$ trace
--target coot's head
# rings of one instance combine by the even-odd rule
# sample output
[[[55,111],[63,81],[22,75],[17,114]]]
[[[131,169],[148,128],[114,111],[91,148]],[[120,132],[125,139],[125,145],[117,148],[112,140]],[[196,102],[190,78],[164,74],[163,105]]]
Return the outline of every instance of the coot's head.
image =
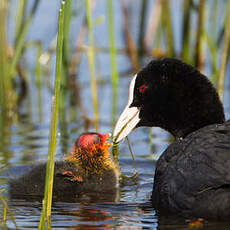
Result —
[[[224,113],[222,104],[215,89],[209,80],[195,68],[179,60],[171,58],[166,58],[164,59],[156,60],[152,61],[144,68],[140,72],[134,76],[130,83],[128,103],[118,120],[114,130],[114,140],[118,142],[125,137],[135,128],[141,126],[160,127],[168,131],[177,138],[184,137],[188,134],[198,129],[210,124],[221,123],[225,121]]]
[[[109,142],[107,142],[111,135],[110,133],[104,134],[102,134],[94,132],[87,132],[82,134],[81,134],[77,140],[74,145],[74,148],[71,156],[66,158],[68,159],[68,160],[76,163],[76,164],[93,171],[91,172],[93,172],[101,167],[106,167],[106,164],[111,163],[109,148],[112,144]]]

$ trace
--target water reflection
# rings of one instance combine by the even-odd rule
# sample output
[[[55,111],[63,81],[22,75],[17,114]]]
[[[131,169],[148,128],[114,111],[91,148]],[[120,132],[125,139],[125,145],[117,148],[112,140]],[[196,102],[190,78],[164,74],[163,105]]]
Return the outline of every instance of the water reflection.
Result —
[[[140,173],[137,181],[141,181],[141,183],[134,183],[128,180],[123,185],[121,189],[121,195],[111,201],[107,200],[105,194],[98,194],[98,196],[91,197],[86,195],[78,198],[71,202],[53,202],[52,211],[52,228],[63,229],[69,228],[74,229],[154,229],[177,230],[193,229],[189,226],[189,222],[194,220],[176,216],[158,216],[152,207],[150,202],[145,202],[149,200],[149,194],[152,187],[152,183],[150,183],[150,176]],[[37,228],[39,223],[41,207],[41,202],[37,201],[29,201],[14,199],[16,200],[9,200],[9,205],[16,219],[20,229],[29,227],[32,228]],[[229,223],[220,223],[204,221],[201,229],[216,229],[225,230],[229,229]],[[148,166],[146,162],[142,161],[137,163],[138,167]]]
[[[112,229],[114,223],[113,222],[113,218],[109,213],[109,212],[104,210],[100,210],[100,209],[95,207],[95,208],[84,206],[79,206],[77,211],[72,215],[78,218],[78,222],[74,227],[74,225],[70,228],[73,229],[86,229],[101,228]]]

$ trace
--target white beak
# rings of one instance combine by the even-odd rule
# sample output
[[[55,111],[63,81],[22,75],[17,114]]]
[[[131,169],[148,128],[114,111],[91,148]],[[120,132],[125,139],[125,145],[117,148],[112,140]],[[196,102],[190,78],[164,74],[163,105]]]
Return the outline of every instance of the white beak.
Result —
[[[121,114],[115,126],[113,134],[114,140],[114,142],[119,142],[129,134],[136,126],[140,120],[139,116],[140,110],[139,108],[135,107],[130,107],[131,104],[133,100],[134,88],[137,75],[135,75],[131,81],[129,89],[129,94],[128,103],[125,108],[123,112]]]

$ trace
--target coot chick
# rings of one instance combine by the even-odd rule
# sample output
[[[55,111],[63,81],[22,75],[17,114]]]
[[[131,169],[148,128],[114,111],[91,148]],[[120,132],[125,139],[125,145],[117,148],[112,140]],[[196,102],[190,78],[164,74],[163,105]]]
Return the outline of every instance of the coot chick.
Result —
[[[152,204],[159,213],[164,213],[179,214],[185,216],[189,216],[218,219],[230,219],[230,121],[225,121],[224,113],[222,104],[215,89],[209,80],[195,68],[179,60],[170,58],[165,59],[153,60],[135,76],[130,83],[128,103],[117,122],[113,135],[116,142],[118,142],[126,136],[135,128],[142,126],[155,126],[160,127],[168,131],[175,137],[175,141],[166,149],[157,162],[156,167],[152,197]]]
[[[114,163],[108,150],[111,145],[112,144],[105,141],[110,137],[110,134],[101,134],[92,132],[88,132],[81,135],[74,144],[73,152],[62,160],[55,162],[53,192],[53,198],[57,200],[72,200],[80,194],[87,193],[96,194],[94,193],[107,194],[115,194],[118,187],[118,180],[119,176]],[[36,166],[30,171],[21,177],[19,178],[10,180],[9,185],[10,198],[22,198],[33,199],[37,197],[43,197],[44,193],[46,169],[46,163],[43,163]]]

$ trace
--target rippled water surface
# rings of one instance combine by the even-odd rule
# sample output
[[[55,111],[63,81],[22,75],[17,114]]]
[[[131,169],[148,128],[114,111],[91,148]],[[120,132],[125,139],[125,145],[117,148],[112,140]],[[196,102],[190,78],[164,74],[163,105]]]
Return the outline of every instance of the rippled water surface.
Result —
[[[137,166],[138,176],[133,179],[134,167],[133,162],[126,142],[121,143],[119,159],[123,173],[128,177],[122,183],[119,191],[112,201],[108,202],[103,199],[103,193],[99,200],[93,200],[85,195],[75,202],[54,202],[52,209],[52,225],[53,229],[147,229],[190,229],[186,219],[158,217],[149,202],[153,184],[153,179],[156,161],[172,139],[168,133],[157,128],[140,128],[131,134],[129,138],[134,152]],[[31,49],[25,54],[26,75],[29,85],[28,92],[19,109],[18,114],[10,125],[6,124],[5,129],[1,131],[0,150],[0,186],[19,229],[37,229],[40,219],[41,203],[38,201],[10,200],[7,194],[7,180],[23,174],[30,169],[30,165],[47,159],[50,116],[50,110],[52,91],[49,86],[53,84],[54,66],[54,57],[51,61],[51,71],[48,76],[44,74],[43,79],[43,85],[40,92],[34,85],[35,51]],[[67,92],[66,97],[67,102],[64,111],[60,116],[59,123],[58,145],[56,158],[60,159],[71,151],[72,145],[80,133],[87,129],[79,105],[70,102],[71,95]],[[97,70],[100,83],[98,87],[98,92],[100,108],[100,133],[112,132],[112,90],[110,82],[110,61],[108,53],[97,53]],[[41,40],[46,50],[49,46],[56,33],[57,12],[59,7],[58,1],[48,1],[42,0],[38,11],[28,35],[28,40]],[[93,109],[91,97],[90,79],[87,56],[83,54],[78,72],[79,93],[81,97],[83,107],[89,117],[93,119]],[[130,60],[123,54],[118,54],[118,65],[121,76],[118,99],[118,112],[121,112],[127,101],[128,91],[128,85],[132,75]],[[116,29],[117,48],[124,48],[124,39],[121,32],[122,27],[120,6],[117,1],[114,5]],[[108,47],[107,25],[103,22],[95,28],[95,43],[100,47]],[[83,15],[74,18],[71,26],[72,30],[71,42],[73,46],[83,19]],[[229,229],[230,223],[221,223],[205,222],[202,229],[213,229],[225,230]],[[94,19],[102,15],[106,15],[106,1],[98,0],[94,12]],[[226,115],[229,119],[230,106],[229,101],[229,83],[227,82],[225,98],[225,107]],[[131,14],[134,21],[139,2],[135,0],[136,4],[132,9]],[[8,227],[15,229],[14,223],[8,218]],[[138,31],[134,25],[131,30],[135,37]],[[13,16],[17,8],[16,0],[11,13]],[[12,19],[9,34],[13,31],[14,23]],[[179,2],[175,7],[175,11],[179,13]],[[93,131],[93,126],[88,126],[89,130]],[[4,214],[2,206],[0,213]]]

